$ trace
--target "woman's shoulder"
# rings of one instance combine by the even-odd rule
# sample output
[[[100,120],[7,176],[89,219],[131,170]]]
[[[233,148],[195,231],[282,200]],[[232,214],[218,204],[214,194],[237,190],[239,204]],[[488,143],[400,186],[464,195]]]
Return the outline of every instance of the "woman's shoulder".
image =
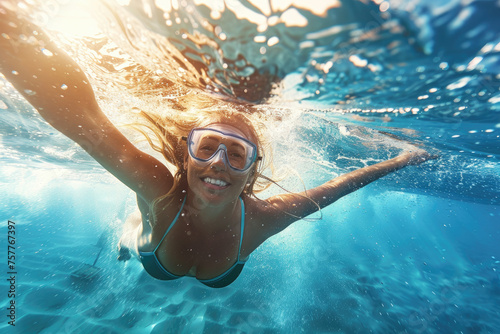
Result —
[[[276,208],[270,203],[266,200],[261,199],[254,196],[250,197],[251,196],[242,196],[245,206],[245,214],[253,216],[253,218],[258,218],[267,219],[268,216],[272,216],[276,212]]]
[[[152,201],[147,202],[139,197],[136,199],[143,218],[143,223],[146,223],[155,230],[160,226],[160,230],[165,224],[169,224],[174,218],[176,214],[180,211],[186,197],[186,193],[179,190],[172,193],[167,193],[159,197]]]

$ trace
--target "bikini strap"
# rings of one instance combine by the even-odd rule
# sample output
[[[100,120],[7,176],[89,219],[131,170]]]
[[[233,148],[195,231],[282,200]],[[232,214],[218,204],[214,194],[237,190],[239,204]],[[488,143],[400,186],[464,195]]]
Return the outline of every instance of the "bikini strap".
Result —
[[[239,246],[237,262],[238,261],[239,263],[240,259],[240,254],[242,245],[244,230],[245,211],[243,199],[240,197],[239,197],[241,205],[241,221],[240,226],[241,224],[240,237],[240,242]]]
[[[178,219],[182,211],[187,198],[187,193],[186,196],[185,196],[180,209],[169,227],[168,228],[164,235],[154,250],[153,253],[155,253],[166,236],[171,229],[174,225]]]

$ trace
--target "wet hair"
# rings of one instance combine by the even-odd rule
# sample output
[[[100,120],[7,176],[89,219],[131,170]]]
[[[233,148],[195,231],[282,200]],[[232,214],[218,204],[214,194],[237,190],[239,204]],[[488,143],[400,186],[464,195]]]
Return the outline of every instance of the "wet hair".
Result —
[[[242,195],[257,198],[255,194],[266,189],[273,183],[272,178],[273,170],[270,143],[265,140],[265,124],[260,113],[256,112],[253,105],[236,101],[228,101],[217,99],[202,93],[198,93],[186,98],[186,96],[177,98],[165,111],[160,114],[141,110],[140,114],[143,121],[132,125],[137,130],[142,133],[152,149],[162,154],[166,161],[174,167],[174,183],[170,190],[153,202],[155,208],[161,201],[167,206],[179,190],[187,190],[187,172],[184,167],[185,158],[188,154],[186,142],[181,137],[187,137],[192,128],[205,127],[215,123],[227,124],[236,127],[246,135],[257,147],[257,154],[263,159],[256,161],[250,172],[253,177],[251,182],[246,185]],[[263,175],[264,171],[270,172],[271,178]]]

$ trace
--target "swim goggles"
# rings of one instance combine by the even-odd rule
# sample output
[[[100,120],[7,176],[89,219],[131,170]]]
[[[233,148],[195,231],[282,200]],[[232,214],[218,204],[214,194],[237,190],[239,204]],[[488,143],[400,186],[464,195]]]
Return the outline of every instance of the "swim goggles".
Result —
[[[227,133],[217,130],[209,128],[193,128],[187,137],[181,138],[187,141],[189,156],[200,165],[205,166],[221,158],[234,172],[244,172],[248,170],[256,160],[261,160],[262,158],[257,156],[257,148],[255,144],[244,138],[231,133]]]

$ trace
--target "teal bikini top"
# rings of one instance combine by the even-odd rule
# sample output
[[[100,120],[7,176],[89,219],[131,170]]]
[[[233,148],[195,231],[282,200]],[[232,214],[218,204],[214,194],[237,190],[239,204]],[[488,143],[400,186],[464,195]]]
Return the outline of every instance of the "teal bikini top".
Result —
[[[186,195],[179,211],[175,217],[172,223],[169,227],[156,247],[152,252],[139,252],[139,255],[144,268],[152,277],[162,280],[171,280],[178,279],[182,277],[171,273],[159,262],[156,252],[168,233],[176,223],[183,209],[187,197]],[[212,288],[219,288],[224,287],[232,283],[238,277],[242,270],[246,261],[240,261],[240,254],[244,231],[244,216],[245,218],[244,202],[240,196],[241,210],[241,221],[240,240],[237,260],[228,270],[215,278],[203,280],[197,280],[200,282]]]

